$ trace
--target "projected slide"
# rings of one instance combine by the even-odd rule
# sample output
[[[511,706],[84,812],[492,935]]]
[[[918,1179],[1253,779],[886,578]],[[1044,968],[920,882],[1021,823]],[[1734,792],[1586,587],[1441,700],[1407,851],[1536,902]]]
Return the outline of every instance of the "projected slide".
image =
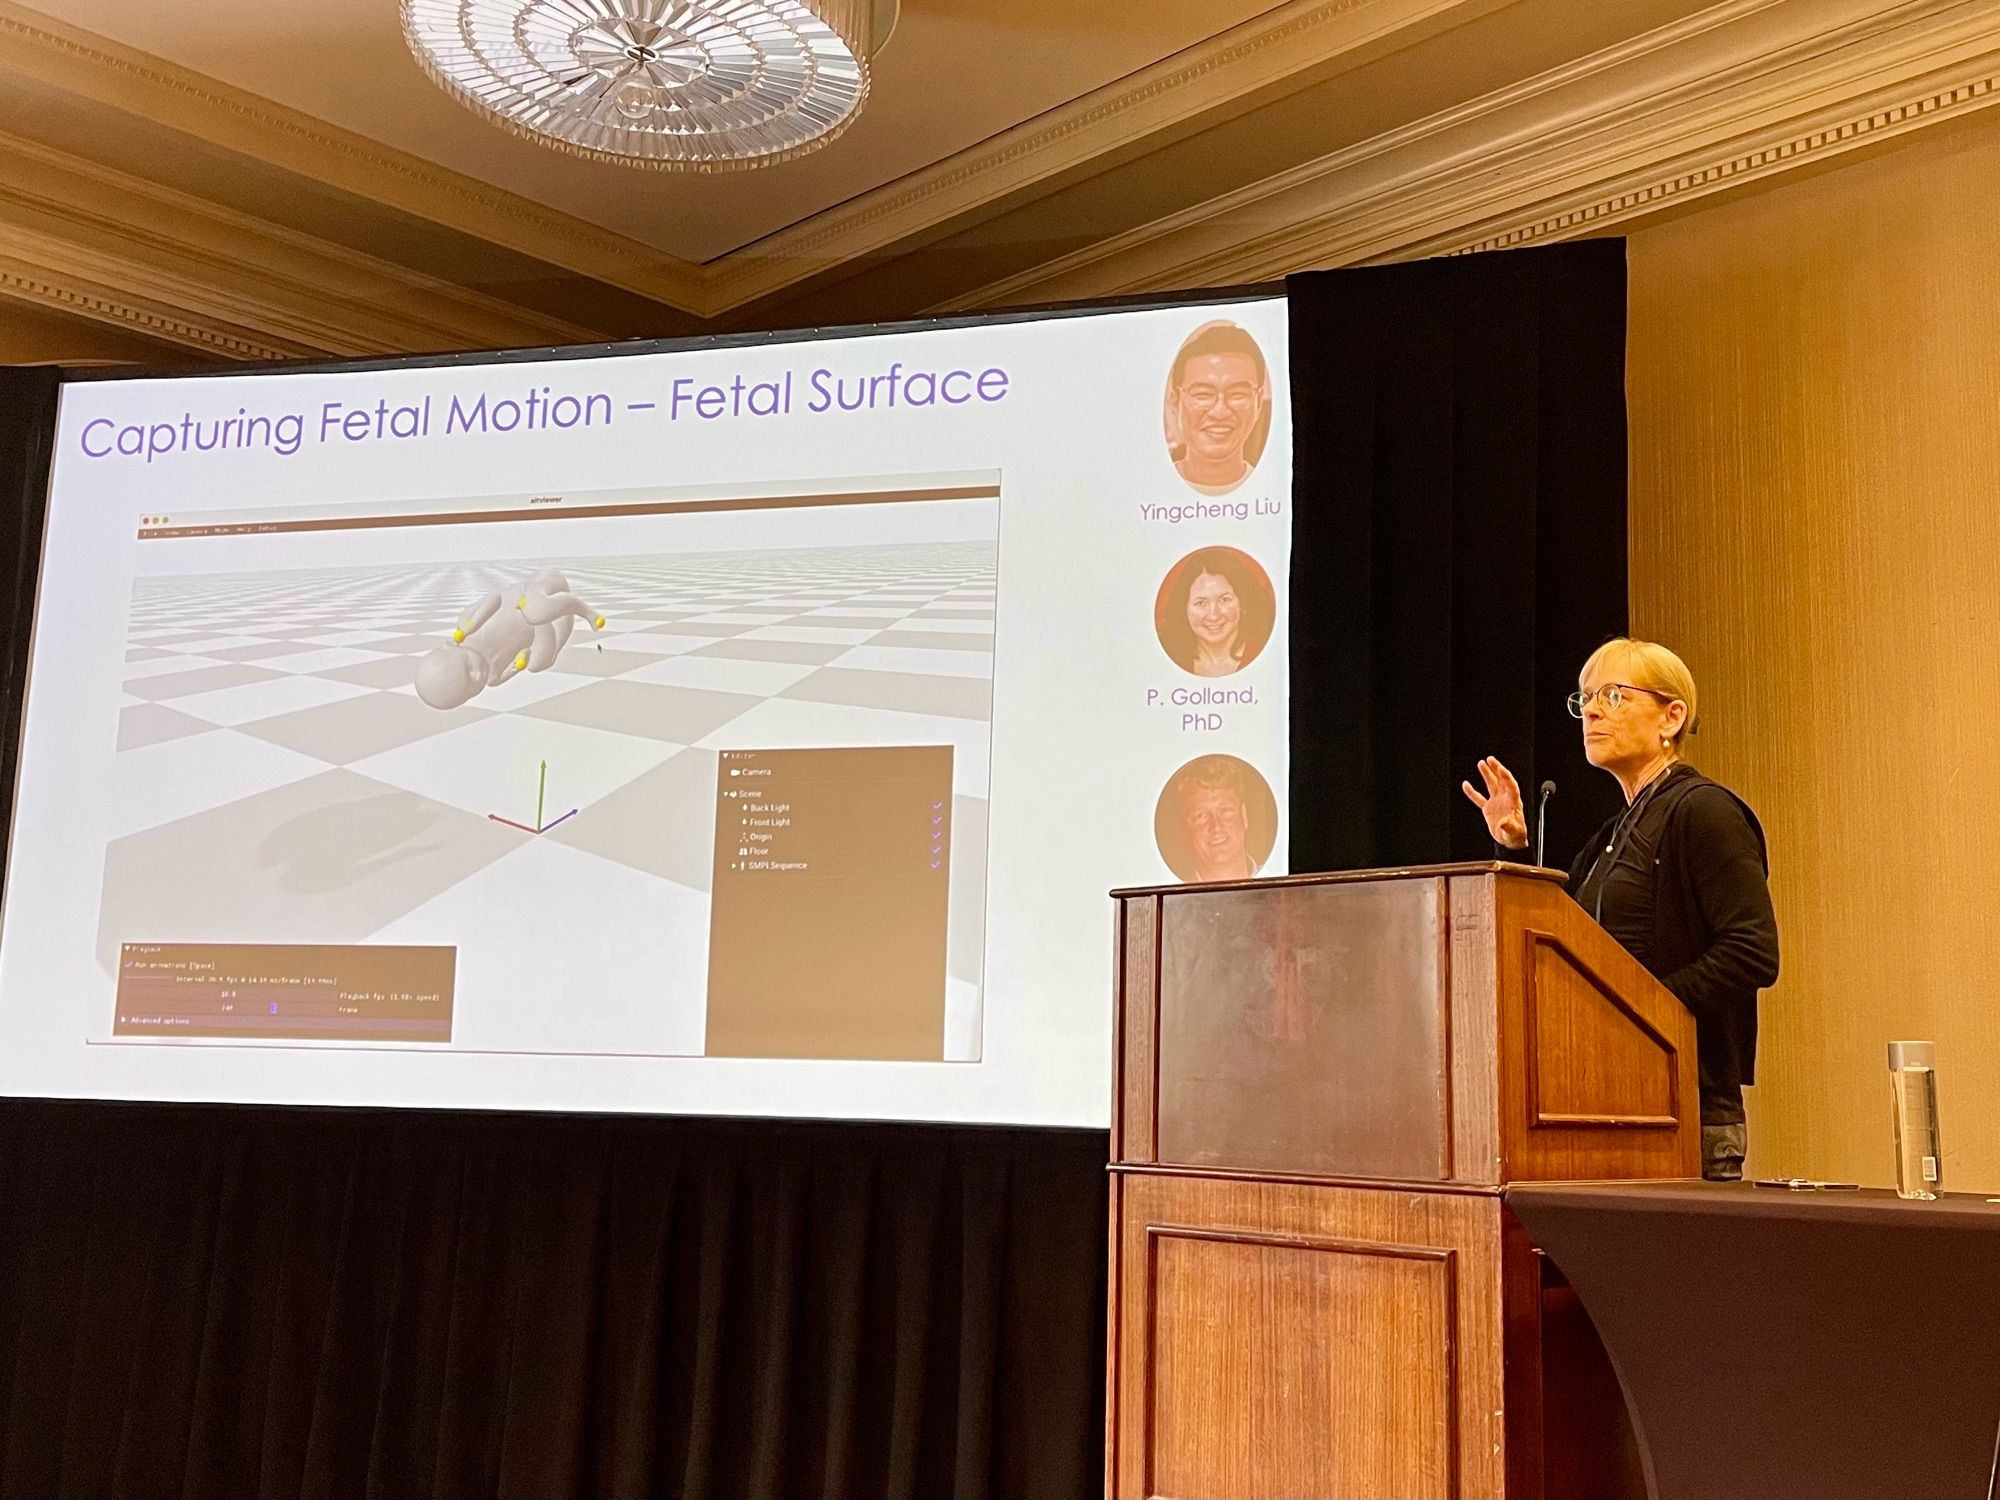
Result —
[[[562,1047],[669,1054],[976,1059],[985,880],[982,864],[992,676],[997,484],[981,478],[848,509],[849,546],[785,546],[787,516],[826,497],[762,496],[735,521],[772,542],[757,550],[141,577],[134,585],[113,791],[117,833],[107,847],[97,950],[119,979],[116,1035],[449,1042],[456,985],[487,995],[475,1030],[526,1052]],[[604,955],[600,980],[647,996],[647,1005],[549,1005],[571,988],[577,954]],[[161,934],[256,932],[267,944],[159,944]],[[260,524],[255,517],[141,533],[151,543]],[[949,530],[964,540],[865,543],[864,535]],[[634,537],[644,536],[658,508],[629,502]],[[889,824],[887,839],[850,824],[857,808]],[[340,525],[402,530],[395,512]],[[464,513],[486,518],[510,502],[476,499]]]
[[[28,1094],[1100,1123],[1108,1106],[1108,887],[1279,870],[1286,725],[1281,581],[1288,553],[1281,303],[1264,301],[586,360],[75,384],[64,393],[0,947],[0,1087]]]

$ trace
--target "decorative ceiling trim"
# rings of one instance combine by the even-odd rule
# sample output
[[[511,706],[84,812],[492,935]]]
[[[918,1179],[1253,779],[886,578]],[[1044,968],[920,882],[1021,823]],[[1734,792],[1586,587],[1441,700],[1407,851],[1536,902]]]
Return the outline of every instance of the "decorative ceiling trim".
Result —
[[[1747,150],[1725,161],[1690,168],[1668,178],[1549,213],[1533,221],[1463,245],[1454,245],[1448,254],[1472,253],[1575,237],[1585,231],[1649,215],[1683,197],[1704,196],[1785,171],[2000,101],[2000,70],[1985,69],[1976,78],[1781,141]]]
[[[285,358],[318,355],[346,356],[378,352],[413,352],[400,341],[355,340],[321,310],[287,307],[241,273],[224,276],[133,255],[128,245],[95,245],[80,238],[6,221],[0,223],[0,259],[14,267],[23,284],[38,283],[58,290],[57,304],[110,321],[148,327],[160,337],[240,358]]]
[[[81,98],[141,116],[219,147],[670,305],[684,307],[699,299],[699,270],[627,238],[239,89],[58,21],[9,0],[0,0],[0,66]]]
[[[1677,87],[1663,90],[1654,106],[1590,119],[1506,160],[1491,180],[1441,181],[1415,197],[1412,222],[1394,230],[1395,245],[1367,249],[1368,259],[1464,252],[1484,244],[1558,237],[1554,229],[1532,234],[1538,221],[1574,221],[1564,236],[1602,229],[1840,156],[1993,102],[1990,84],[2000,69],[2000,17],[1985,0],[1914,0],[1794,46],[1693,75]],[[1249,249],[1251,261],[1307,254],[1296,230]],[[1323,214],[1299,226],[1306,235],[1323,233],[1329,220]]]
[[[143,303],[128,293],[86,283],[39,265],[20,262],[0,249],[0,297],[70,312],[94,321],[136,331],[165,342],[237,360],[272,360],[296,357],[313,351],[278,347],[246,337],[223,326],[194,322],[174,311]]]
[[[7,69],[97,103],[132,112],[214,145],[709,319],[783,290],[835,266],[903,242],[1163,133],[1189,127],[1206,113],[1343,61],[1355,66],[1377,48],[1405,45],[1500,6],[1504,0],[1287,0],[1261,15],[874,191],[862,194],[713,261],[695,264],[216,80],[63,23],[9,0],[0,0],[0,34]]]
[[[932,312],[1256,281],[1308,268],[1497,248],[1604,231],[1804,168],[2000,102],[2000,15],[1987,0],[1724,0],[1677,23],[931,307]],[[236,358],[394,353],[596,340],[600,334],[39,145],[0,134],[0,297],[48,305],[213,354]],[[920,247],[931,213],[963,223],[1011,193],[1016,203],[1054,153],[1078,151],[1055,171],[1073,178],[1104,152],[1063,143],[1061,124],[1048,115],[1022,129],[1057,133],[1009,166],[1007,137],[984,145],[994,162],[964,181],[910,179],[850,204],[850,219],[797,230],[799,263],[771,281],[719,280],[714,302],[757,297],[845,260],[841,234]],[[1363,20],[1384,35],[1488,0],[1295,0],[1281,12],[1296,26],[1316,16],[1315,58],[1361,56]],[[1178,99],[1188,121],[1279,78],[1310,72],[1297,58],[1226,62],[1218,44],[1205,77],[1258,67],[1264,85],[1239,76],[1215,99]],[[1128,131],[1103,149],[1130,155],[1175,127],[1116,112],[1076,131]],[[0,0],[0,45],[18,8]],[[114,96],[104,102],[129,111],[146,101]]]
[[[1592,232],[1836,156],[1995,102],[2000,68],[2000,21],[1985,0],[1911,0],[1893,5],[1831,0],[1780,8],[1770,0],[1735,0],[1657,33],[1122,234],[926,309],[935,312],[1255,281],[1306,269],[1502,247]],[[1772,21],[1807,22],[1774,33]]]
[[[91,163],[30,141],[0,134],[0,233],[18,262],[42,268],[34,283],[62,289],[68,275],[88,265],[93,287],[150,290],[149,316],[168,306],[178,310],[186,326],[148,329],[192,346],[241,357],[272,357],[272,347],[299,354],[409,353],[589,341],[599,334]],[[118,308],[71,308],[132,324]]]
[[[763,298],[828,268],[909,240],[947,222],[959,221],[1034,186],[1187,125],[1237,100],[1345,60],[1352,67],[1391,38],[1401,47],[1443,28],[1467,10],[1483,13],[1497,7],[1489,0],[1291,0],[1284,4],[883,187],[863,194],[708,264],[704,315],[713,316]]]

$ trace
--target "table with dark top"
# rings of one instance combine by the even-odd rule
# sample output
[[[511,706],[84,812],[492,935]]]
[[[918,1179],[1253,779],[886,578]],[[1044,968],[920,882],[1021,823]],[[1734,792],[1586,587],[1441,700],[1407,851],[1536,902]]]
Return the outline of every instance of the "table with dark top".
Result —
[[[1507,1189],[1509,1207],[1580,1295],[1626,1388],[1654,1497],[1988,1497],[2000,1420],[2000,1205],[1970,1194],[1910,1203],[1885,1190],[1805,1191],[1679,1181],[1658,1183],[1530,1184]]]

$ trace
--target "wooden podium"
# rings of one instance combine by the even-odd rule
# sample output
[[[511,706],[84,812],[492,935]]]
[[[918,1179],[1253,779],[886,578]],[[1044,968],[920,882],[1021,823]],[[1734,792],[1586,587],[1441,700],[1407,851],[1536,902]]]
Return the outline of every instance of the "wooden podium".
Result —
[[[1504,1496],[1638,1492],[1617,1382],[1573,1296],[1503,1207],[1500,1189],[1519,1180],[1696,1177],[1701,1167],[1694,1019],[1566,894],[1555,873],[1504,864],[1469,864],[1120,891],[1112,1158],[1107,1491],[1112,1496]]]

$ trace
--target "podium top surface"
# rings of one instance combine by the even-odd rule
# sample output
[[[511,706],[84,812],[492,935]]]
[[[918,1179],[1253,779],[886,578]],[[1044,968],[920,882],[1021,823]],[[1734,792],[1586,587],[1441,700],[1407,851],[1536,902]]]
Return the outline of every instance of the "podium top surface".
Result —
[[[1159,895],[1212,892],[1475,875],[1492,875],[1563,883],[1567,878],[1566,872],[1527,864],[1493,860],[1299,874],[1218,882],[1172,882],[1154,885],[1114,888],[1108,893],[1115,899]]]

